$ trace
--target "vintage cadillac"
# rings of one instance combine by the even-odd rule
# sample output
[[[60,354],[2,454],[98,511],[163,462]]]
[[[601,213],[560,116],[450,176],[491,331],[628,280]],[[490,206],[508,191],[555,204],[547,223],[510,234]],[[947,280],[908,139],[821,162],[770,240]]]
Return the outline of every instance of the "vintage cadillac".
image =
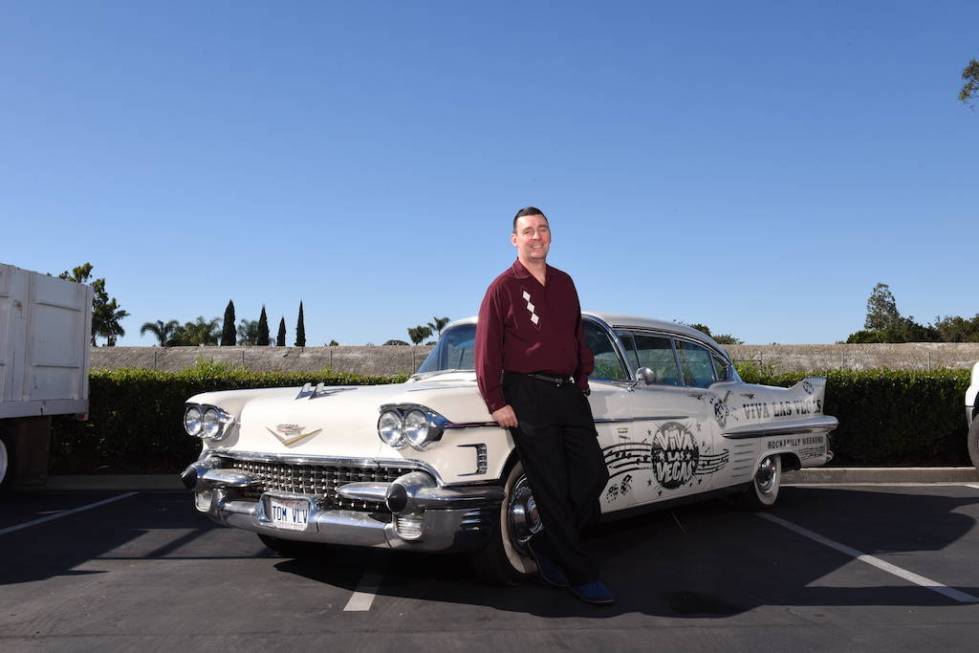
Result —
[[[182,475],[198,509],[220,524],[254,531],[268,547],[287,556],[326,550],[320,545],[347,545],[431,552],[469,552],[478,573],[487,580],[511,584],[536,571],[525,542],[542,527],[509,432],[493,423],[476,385],[473,361],[475,318],[450,323],[416,374],[403,384],[349,387],[312,386],[204,393],[188,399],[184,416],[185,432],[202,440],[202,454]],[[748,506],[764,510],[776,503],[783,471],[826,464],[832,457],[827,437],[838,421],[823,414],[824,378],[809,377],[789,389],[743,383],[724,350],[703,333],[683,325],[634,317],[588,313],[583,316],[585,336],[596,361],[589,398],[610,478],[600,500],[604,519],[730,492]]]

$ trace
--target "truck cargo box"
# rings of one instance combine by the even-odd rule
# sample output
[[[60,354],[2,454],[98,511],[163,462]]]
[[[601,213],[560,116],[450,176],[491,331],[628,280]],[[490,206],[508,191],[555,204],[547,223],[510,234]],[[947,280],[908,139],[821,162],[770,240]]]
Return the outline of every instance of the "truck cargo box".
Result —
[[[86,414],[88,409],[88,376],[93,290],[88,286],[0,263],[0,419],[61,414]]]

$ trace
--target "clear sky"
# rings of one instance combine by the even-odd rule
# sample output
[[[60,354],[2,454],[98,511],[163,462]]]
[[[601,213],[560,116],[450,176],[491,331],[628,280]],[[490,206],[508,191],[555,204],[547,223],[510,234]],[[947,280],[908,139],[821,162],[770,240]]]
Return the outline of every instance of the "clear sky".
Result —
[[[978,313],[979,112],[957,101],[961,69],[979,53],[979,2],[308,2],[0,2],[0,7],[0,262],[55,274],[89,260],[129,316],[122,345],[153,344],[138,334],[144,321],[220,317],[229,298],[240,317],[256,319],[264,303],[273,331],[284,315],[292,344],[299,300],[304,301],[308,345],[381,343],[435,317],[474,315],[488,282],[513,261],[509,223],[518,207],[536,204],[550,216],[554,238],[549,262],[573,274],[584,308],[703,323],[752,343],[827,343],[862,327],[867,297],[877,281],[890,284],[902,313],[926,323],[938,315]]]

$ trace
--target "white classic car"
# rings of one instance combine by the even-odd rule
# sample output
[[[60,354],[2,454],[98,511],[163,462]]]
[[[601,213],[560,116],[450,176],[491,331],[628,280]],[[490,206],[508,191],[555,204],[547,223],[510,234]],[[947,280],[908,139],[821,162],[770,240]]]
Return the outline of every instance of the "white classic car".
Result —
[[[968,451],[973,464],[979,471],[979,419],[977,419],[977,413],[979,413],[979,402],[977,402],[977,395],[979,395],[979,361],[972,368],[970,387],[967,388],[965,398],[967,422],[969,426],[968,437]]]
[[[524,544],[542,525],[509,432],[493,423],[475,383],[473,352],[475,318],[450,323],[417,373],[405,383],[378,386],[281,388],[203,393],[188,400],[183,421],[187,433],[203,440],[202,454],[181,476],[193,492],[197,509],[219,523],[256,532],[267,546],[287,556],[310,550],[310,543],[363,546],[434,552],[470,551],[477,571],[489,581],[514,582],[536,570]],[[784,470],[823,465],[832,458],[827,436],[837,425],[836,418],[822,415],[825,378],[809,377],[789,389],[743,383],[723,349],[703,333],[681,324],[588,312],[583,317],[586,340],[596,359],[589,398],[610,478],[600,500],[604,519],[721,493],[740,493],[742,501],[760,509],[775,504]]]

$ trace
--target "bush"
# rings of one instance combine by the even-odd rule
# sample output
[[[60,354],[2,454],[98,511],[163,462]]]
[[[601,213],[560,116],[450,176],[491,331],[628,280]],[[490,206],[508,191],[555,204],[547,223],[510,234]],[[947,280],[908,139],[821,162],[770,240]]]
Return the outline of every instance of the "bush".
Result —
[[[108,472],[113,473],[177,473],[198,456],[201,442],[184,434],[181,421],[185,399],[205,391],[266,387],[300,386],[307,382],[334,385],[358,385],[402,382],[405,376],[367,377],[328,370],[313,373],[293,372],[252,372],[215,363],[199,362],[194,368],[174,373],[135,369],[90,372],[90,420],[82,423],[66,416],[53,418],[51,472],[57,474]],[[890,370],[801,372],[783,373],[752,363],[741,363],[737,368],[745,382],[787,387],[810,375],[827,376],[825,413],[838,417],[841,426],[833,433],[834,466],[856,465],[885,466],[969,465],[963,397],[969,382],[969,370],[942,370],[920,371]]]
[[[184,403],[191,396],[208,391],[268,387],[284,387],[323,382],[329,385],[366,385],[405,381],[405,376],[370,377],[327,370],[316,372],[254,372],[217,363],[199,361],[196,366],[180,372],[165,372],[141,369],[93,370],[90,374],[90,397],[89,420],[82,422],[68,416],[53,417],[50,472],[55,474],[116,473],[177,473],[196,458],[200,450],[200,440],[185,435],[181,422]]]
[[[840,427],[832,434],[833,466],[971,466],[966,443],[967,427],[964,408],[964,395],[970,381],[970,370],[939,369],[923,371],[878,369],[862,371],[841,370],[801,373],[781,373],[749,363],[737,366],[739,373],[746,382],[787,387],[807,376],[823,376],[827,378],[824,412],[839,419]]]

